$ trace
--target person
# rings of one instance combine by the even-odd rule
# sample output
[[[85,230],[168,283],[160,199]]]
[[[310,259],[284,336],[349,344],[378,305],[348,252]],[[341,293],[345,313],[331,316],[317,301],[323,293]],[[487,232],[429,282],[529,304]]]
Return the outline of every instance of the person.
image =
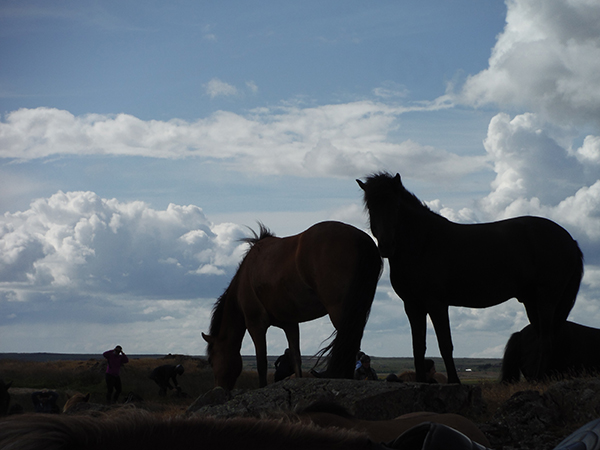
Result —
[[[276,369],[274,377],[274,381],[277,382],[282,380],[290,376],[295,373],[291,352],[288,347],[284,352],[284,354],[278,357],[274,364]]]
[[[120,345],[117,345],[113,350],[109,350],[103,353],[103,357],[108,361],[105,377],[107,388],[107,392],[106,399],[108,404],[112,403],[116,403],[121,392],[122,388],[120,373],[121,366],[129,362],[128,357],[124,354]],[[114,397],[112,395],[114,389]]]
[[[35,392],[31,395],[32,401],[36,412],[41,413],[49,413],[56,414],[60,412],[60,410],[56,403],[58,398],[58,394],[56,392],[48,390],[44,390]]]
[[[171,390],[175,388],[180,395],[181,389],[178,384],[176,377],[184,373],[184,367],[180,364],[178,365],[163,365],[155,368],[151,373],[150,377],[159,387],[159,396],[166,396],[167,389]],[[173,380],[174,387],[170,385],[170,380]]]
[[[365,356],[365,353],[361,351],[358,351],[356,356],[355,371],[359,369],[361,366],[361,359],[364,354]]]
[[[360,359],[361,366],[356,370],[354,376],[355,380],[379,380],[376,372],[370,365],[371,358],[368,355],[364,354]]]

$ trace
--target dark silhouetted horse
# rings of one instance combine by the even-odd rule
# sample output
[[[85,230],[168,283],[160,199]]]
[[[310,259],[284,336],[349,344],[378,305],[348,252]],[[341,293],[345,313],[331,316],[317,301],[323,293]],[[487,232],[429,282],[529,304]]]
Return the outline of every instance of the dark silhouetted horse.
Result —
[[[376,238],[381,255],[389,259],[391,283],[397,294],[402,298],[411,326],[415,367],[418,381],[424,381],[424,359],[426,347],[426,318],[429,314],[433,324],[450,383],[460,383],[455,367],[448,311],[449,305],[476,308],[491,307],[514,297],[524,304],[529,320],[542,340],[541,357],[537,375],[544,374],[553,347],[554,333],[565,321],[574,304],[583,272],[583,256],[576,242],[567,231],[552,221],[537,217],[519,217],[490,223],[474,224],[453,223],[432,211],[402,185],[400,176],[381,173],[367,177],[365,182],[357,180],[364,193],[364,201],[370,217],[371,230]]]
[[[298,235],[282,238],[275,237],[261,224],[260,235],[247,240],[251,247],[240,265],[228,288],[215,304],[209,334],[202,337],[208,342],[207,353],[214,372],[216,386],[232,389],[242,370],[240,350],[244,335],[247,329],[255,346],[260,387],[267,385],[267,360],[266,333],[270,325],[284,329],[293,358],[296,377],[302,377],[299,338],[299,323],[312,320],[328,314],[336,330],[336,337],[323,353],[330,350],[329,363],[324,376],[334,378],[353,378],[355,357],[360,345],[382,267],[382,262],[373,239],[365,233],[352,226],[338,222],[329,221],[316,224]]]
[[[600,329],[593,328],[567,321],[560,329],[558,333],[555,348],[544,375],[548,377],[576,376],[584,374],[590,375],[600,373]],[[501,381],[505,383],[519,382],[521,372],[528,381],[535,381],[538,377],[536,371],[539,364],[541,349],[541,342],[532,325],[528,325],[520,331],[512,334],[506,345],[502,365]]]

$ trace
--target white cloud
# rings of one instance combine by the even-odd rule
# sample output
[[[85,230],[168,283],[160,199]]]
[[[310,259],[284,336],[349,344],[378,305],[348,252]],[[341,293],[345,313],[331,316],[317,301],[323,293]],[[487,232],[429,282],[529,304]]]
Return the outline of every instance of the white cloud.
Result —
[[[550,0],[542,2],[534,0],[507,0],[507,15],[505,29],[499,37],[490,57],[488,69],[468,78],[459,96],[459,101],[473,105],[495,103],[504,106],[517,106],[541,113],[552,120],[564,123],[592,122],[598,126],[600,114],[600,18],[600,2],[585,0]]]
[[[246,82],[246,86],[251,92],[251,93],[255,94],[257,93],[259,89],[257,85],[254,81],[248,81]]]
[[[409,92],[405,86],[399,84],[392,81],[387,81],[382,84],[382,86],[373,89],[373,94],[378,97],[385,99],[402,98],[407,96]]]
[[[112,116],[100,115],[75,116],[67,111],[47,108],[21,109],[7,114],[4,122],[0,122],[0,157],[28,160],[56,155],[87,155],[91,154],[124,155],[174,159],[196,157],[221,160],[225,166],[237,170],[268,174],[290,174],[298,176],[358,176],[387,167],[402,167],[404,171],[425,179],[440,180],[457,177],[485,167],[485,160],[477,156],[459,156],[441,149],[422,145],[409,140],[397,144],[389,135],[397,126],[397,116],[407,111],[446,108],[444,104],[420,105],[414,108],[392,107],[384,104],[366,101],[309,108],[289,107],[256,110],[245,116],[223,111],[216,112],[208,118],[191,123],[179,120],[163,121],[144,121],[126,114]]]
[[[116,294],[126,292],[150,298],[167,295],[171,298],[208,297],[218,295],[225,281],[231,274],[243,252],[243,245],[236,241],[247,233],[242,227],[231,224],[214,225],[207,220],[199,207],[170,204],[166,210],[155,210],[142,202],[121,203],[114,199],[103,199],[91,192],[59,192],[49,198],[34,200],[29,210],[12,214],[7,212],[0,220],[0,289],[7,291],[36,291],[77,292],[81,295]]]
[[[205,86],[206,92],[212,99],[218,96],[234,96],[238,94],[238,91],[236,87],[220,80],[216,78],[212,78]]]

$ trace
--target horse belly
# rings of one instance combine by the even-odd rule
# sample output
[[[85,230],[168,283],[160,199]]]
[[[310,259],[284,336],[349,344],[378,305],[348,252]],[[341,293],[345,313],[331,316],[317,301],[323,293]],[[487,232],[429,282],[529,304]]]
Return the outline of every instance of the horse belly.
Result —
[[[390,261],[390,278],[394,289],[401,299],[411,301],[439,302],[452,306],[460,306],[474,308],[485,308],[499,304],[517,296],[519,289],[517,275],[499,275],[497,270],[475,268],[465,269],[454,265],[450,262],[440,262],[439,260],[424,267],[419,267],[406,262]]]
[[[261,293],[259,299],[268,313],[270,323],[276,326],[287,323],[294,322],[298,323],[310,321],[325,316],[327,311],[314,293],[309,289],[303,286],[282,282]]]

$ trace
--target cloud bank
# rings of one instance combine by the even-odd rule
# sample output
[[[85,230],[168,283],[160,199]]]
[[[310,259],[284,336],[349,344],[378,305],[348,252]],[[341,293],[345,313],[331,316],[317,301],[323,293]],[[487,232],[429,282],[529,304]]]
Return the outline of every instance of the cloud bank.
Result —
[[[511,108],[518,107],[538,112],[551,121],[565,123],[587,123],[600,124],[600,30],[600,3],[587,0],[551,0],[540,2],[533,0],[507,0],[506,25],[492,52],[487,69],[468,78],[459,97],[462,102],[476,106],[492,103]]]
[[[224,111],[216,112],[208,118],[191,123],[179,120],[161,121],[144,121],[128,114],[75,116],[67,111],[48,108],[22,109],[8,113],[0,124],[0,157],[24,161],[55,156],[82,155],[120,155],[176,159],[195,157],[216,160],[232,169],[267,174],[305,176],[357,176],[386,167],[402,167],[423,178],[453,178],[484,167],[485,161],[479,157],[462,156],[411,141],[396,143],[389,139],[389,133],[395,129],[398,115],[413,110],[435,110],[447,106],[434,104],[412,108],[396,107],[368,101],[308,108],[284,107],[274,109],[262,108],[244,116]]]
[[[247,230],[237,224],[210,224],[199,207],[171,205],[165,210],[154,210],[142,202],[121,203],[114,199],[103,199],[91,192],[59,192],[49,198],[35,200],[28,210],[12,214],[6,213],[0,221],[0,324],[4,325],[35,320],[66,323],[72,322],[103,323],[133,320],[156,320],[163,308],[159,306],[161,301],[168,300],[169,308],[177,309],[177,300],[206,299],[204,306],[210,307],[232,275],[244,251],[239,239],[247,234]]]

